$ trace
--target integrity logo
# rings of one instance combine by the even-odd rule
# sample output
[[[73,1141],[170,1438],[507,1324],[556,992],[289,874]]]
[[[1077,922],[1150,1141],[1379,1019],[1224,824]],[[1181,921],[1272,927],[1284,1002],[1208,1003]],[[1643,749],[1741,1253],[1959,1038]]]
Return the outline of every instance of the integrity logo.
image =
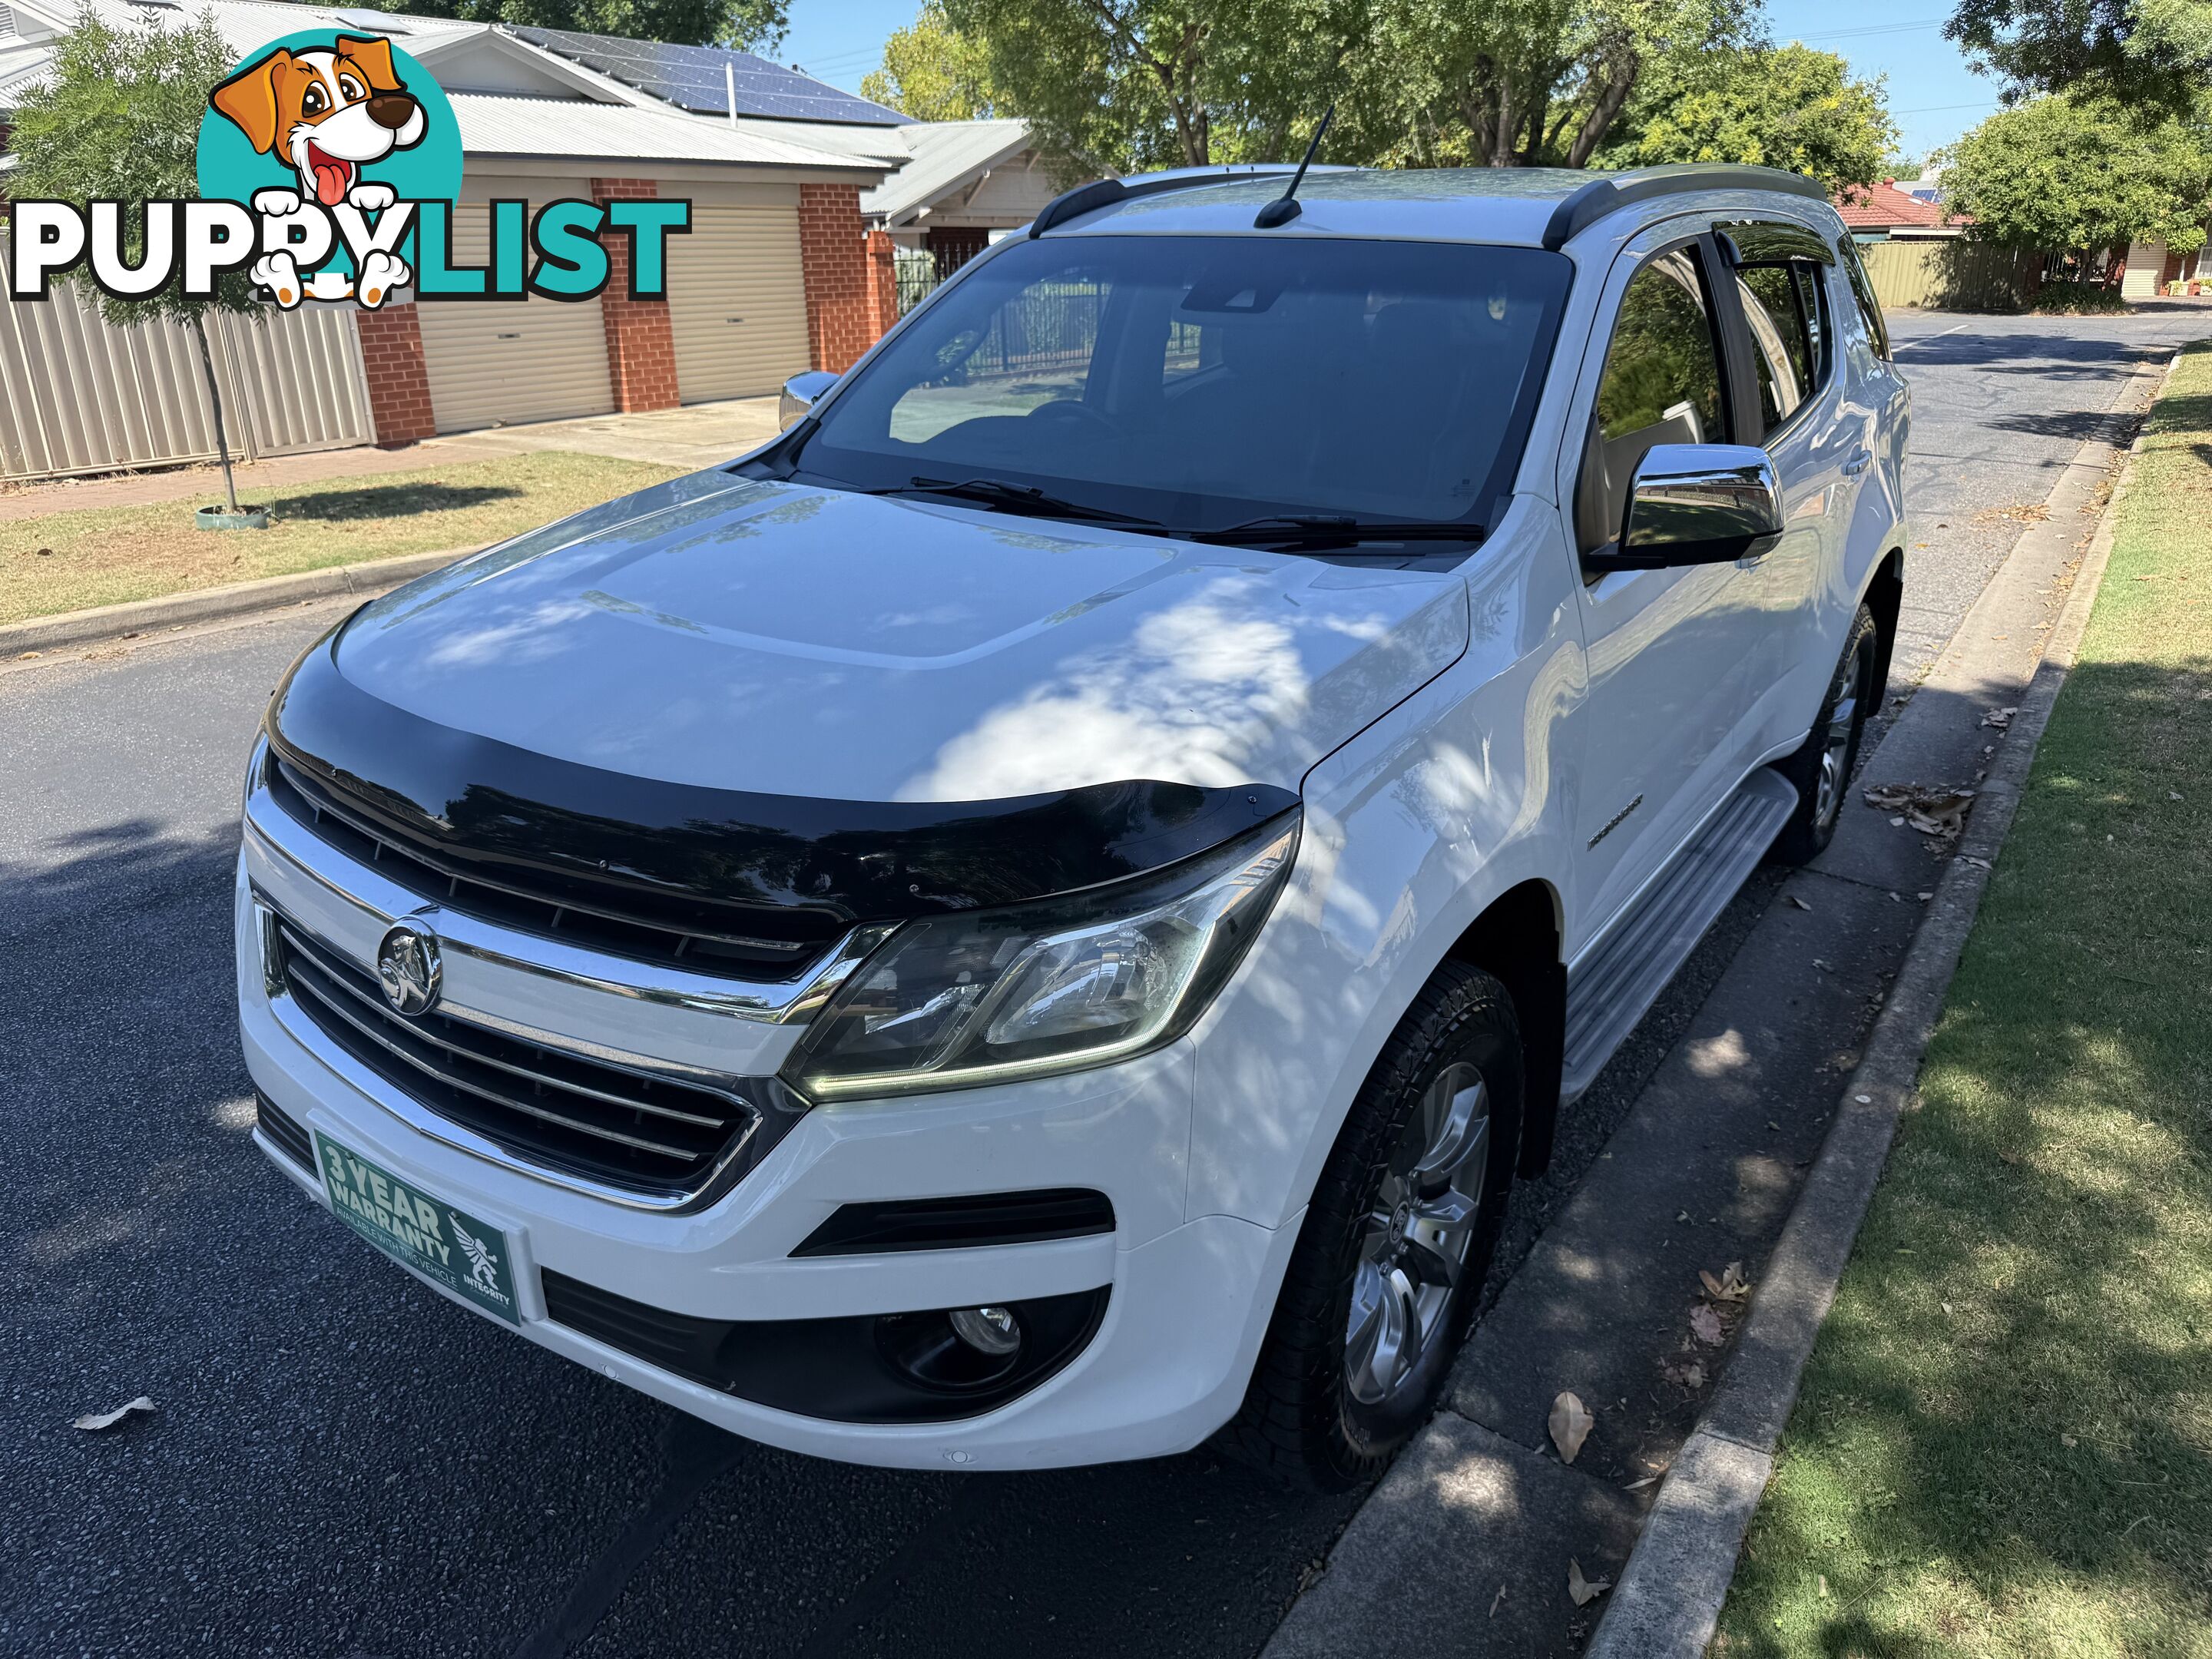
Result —
[[[461,194],[462,144],[453,108],[427,70],[386,40],[324,30],[297,33],[250,57],[211,90],[198,140],[197,168],[202,200],[146,202],[143,252],[136,266],[126,263],[125,203],[15,202],[11,290],[16,299],[45,299],[52,278],[85,263],[96,286],[117,298],[143,299],[172,286],[186,299],[210,299],[221,274],[244,269],[264,297],[287,310],[307,301],[381,307],[404,289],[422,301],[544,297],[584,301],[603,291],[611,270],[604,239],[611,233],[630,238],[629,298],[662,298],[665,284],[665,238],[690,230],[690,202],[667,198],[609,203],[495,201],[489,205],[490,250],[483,267],[455,265],[452,258],[453,209]]]

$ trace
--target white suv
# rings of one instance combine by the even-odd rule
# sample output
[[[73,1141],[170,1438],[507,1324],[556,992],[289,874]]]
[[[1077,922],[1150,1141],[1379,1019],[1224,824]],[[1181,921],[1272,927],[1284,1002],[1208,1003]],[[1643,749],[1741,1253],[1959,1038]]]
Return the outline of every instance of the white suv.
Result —
[[[1830,836],[1899,610],[1907,397],[1848,234],[1808,180],[1751,168],[1315,173],[1285,208],[1280,173],[1170,174],[1075,191],[944,285],[843,377],[801,376],[776,442],[485,551],[367,606],[301,658],[274,698],[248,779],[236,897],[241,1018],[265,1152],[311,1195],[445,1293],[544,1346],[731,1431],[811,1454],[911,1468],[1038,1467],[1176,1453],[1211,1436],[1313,1484],[1364,1478],[1429,1413],[1468,1322],[1515,1177],[1545,1167],[1555,1125],[1761,856],[1804,860]]]

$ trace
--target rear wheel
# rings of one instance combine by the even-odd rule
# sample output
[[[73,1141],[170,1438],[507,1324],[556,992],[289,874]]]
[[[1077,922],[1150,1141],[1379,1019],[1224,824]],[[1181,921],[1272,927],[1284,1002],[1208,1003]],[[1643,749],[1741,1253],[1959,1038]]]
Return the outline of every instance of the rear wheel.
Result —
[[[1519,1032],[1510,996],[1494,978],[1460,963],[1446,963],[1416,999],[1363,1086],[1317,1186],[1243,1410],[1222,1432],[1225,1449],[1303,1486],[1334,1491],[1370,1478],[1432,1413],[1488,1271],[1512,1183],[1522,1113],[1523,1069]]]
[[[1875,678],[1879,655],[1879,630],[1871,610],[1863,604],[1856,614],[1827,693],[1804,744],[1775,768],[1797,787],[1800,804],[1777,838],[1768,856],[1771,861],[1793,865],[1806,863],[1823,851],[1833,838],[1860,748],[1866,720],[1880,690]]]

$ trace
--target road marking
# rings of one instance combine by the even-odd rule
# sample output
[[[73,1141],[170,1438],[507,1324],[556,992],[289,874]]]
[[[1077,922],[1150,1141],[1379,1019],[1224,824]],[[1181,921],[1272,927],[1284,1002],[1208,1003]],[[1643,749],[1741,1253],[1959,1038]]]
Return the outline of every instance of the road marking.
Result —
[[[1893,348],[1893,356],[1899,351],[1911,349],[1915,346],[1928,343],[1956,332],[1970,325],[1969,323],[1963,322],[1934,335],[1917,337],[1895,344]]]

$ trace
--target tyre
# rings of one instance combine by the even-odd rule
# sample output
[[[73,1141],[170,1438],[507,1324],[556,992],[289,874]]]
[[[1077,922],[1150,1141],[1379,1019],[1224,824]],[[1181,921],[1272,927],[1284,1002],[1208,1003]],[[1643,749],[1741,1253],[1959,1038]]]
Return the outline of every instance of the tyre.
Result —
[[[1774,768],[1797,788],[1798,805],[1771,847],[1768,861],[1789,865],[1804,864],[1822,852],[1833,838],[1858,754],[1866,720],[1881,689],[1874,682],[1879,655],[1879,630],[1871,611],[1863,604],[1855,616],[1831,684],[1803,746]]]
[[[1512,1000],[1498,980],[1465,965],[1448,962],[1415,998],[1360,1090],[1312,1196],[1243,1407],[1220,1435],[1224,1450],[1309,1489],[1338,1491],[1377,1475],[1389,1458],[1432,1413],[1490,1267],[1511,1188],[1522,1119],[1525,1066]]]

